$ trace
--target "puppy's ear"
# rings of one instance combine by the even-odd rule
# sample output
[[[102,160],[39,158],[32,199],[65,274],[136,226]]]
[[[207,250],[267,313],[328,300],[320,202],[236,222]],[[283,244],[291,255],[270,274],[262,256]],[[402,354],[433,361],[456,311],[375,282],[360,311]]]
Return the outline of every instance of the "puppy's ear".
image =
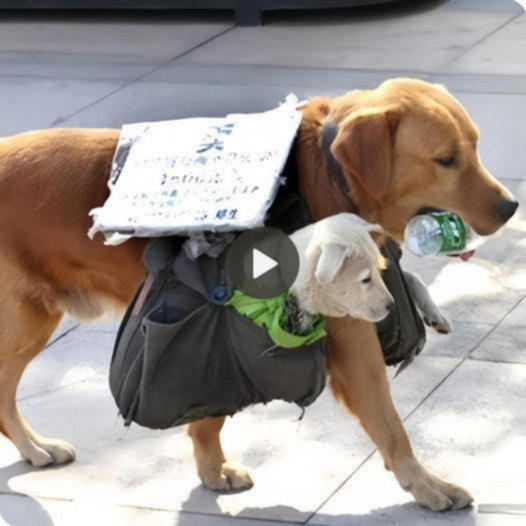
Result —
[[[344,246],[336,244],[327,244],[322,247],[316,268],[315,275],[316,281],[320,284],[327,284],[331,283],[342,266],[348,253],[347,249]]]
[[[388,188],[391,169],[392,143],[392,136],[398,124],[400,117],[400,112],[395,106],[384,109],[376,109],[366,108],[353,113],[340,122],[337,135],[331,147],[331,152],[346,172],[355,177],[367,193],[376,198],[381,197]]]

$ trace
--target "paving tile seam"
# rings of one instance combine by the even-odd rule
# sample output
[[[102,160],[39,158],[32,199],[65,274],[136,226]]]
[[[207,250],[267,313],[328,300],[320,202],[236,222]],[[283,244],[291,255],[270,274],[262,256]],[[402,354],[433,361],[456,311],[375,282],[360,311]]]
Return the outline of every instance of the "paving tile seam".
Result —
[[[176,81],[155,79],[151,84],[159,84],[193,86],[200,86],[204,84],[208,86],[223,86],[228,87],[233,85],[238,86],[251,87],[255,85],[273,88],[277,88],[286,86],[285,82],[265,82],[267,83],[241,81],[228,83],[210,80],[204,81],[190,81],[178,80]],[[386,74],[387,78],[410,77],[448,85],[450,81],[441,75],[423,75],[417,72],[408,73],[404,70],[394,70],[387,72],[383,70],[368,70],[369,74],[377,73]],[[526,89],[522,91],[512,90],[481,89],[458,88],[445,86],[455,94],[506,96],[526,96]],[[103,101],[118,92],[144,80],[142,76],[126,84],[121,86],[94,102],[89,104],[67,117],[58,119],[51,124],[52,127],[59,125]],[[12,75],[13,78],[25,78],[33,80],[98,81],[104,82],[119,81],[128,79],[103,78],[59,77],[41,77]],[[295,89],[318,90],[327,90],[327,86],[323,87],[315,83],[303,83],[299,85],[295,85]],[[344,91],[349,89],[340,84],[335,84],[332,89]],[[146,72],[146,77],[157,70]],[[9,77],[9,75],[2,75],[2,77]]]
[[[457,93],[477,95],[516,96],[526,96],[526,89],[523,91],[507,91],[490,89],[476,89],[458,88],[450,87],[450,91]],[[406,76],[432,82],[437,82],[447,84],[449,81],[441,76],[426,75],[422,75],[416,72],[408,73],[403,70],[399,71],[393,71],[377,70],[378,73],[387,74],[387,78],[405,77]],[[234,86],[252,87],[255,85],[273,88],[285,87],[287,83],[278,81],[261,83],[257,82],[248,82],[244,81],[227,83],[219,81],[207,80],[206,85],[222,87]],[[203,81],[191,81],[177,80],[177,82],[170,80],[164,81],[157,79],[151,83],[159,84],[193,86],[199,86],[206,83]],[[327,86],[322,87],[315,83],[304,82],[300,84],[295,84],[295,89],[320,90],[327,90]],[[343,92],[349,89],[340,84],[335,83],[330,89],[341,90]],[[369,70],[369,73],[375,73],[375,70]]]
[[[519,304],[526,296],[526,295],[520,298],[499,320],[485,335],[480,338],[477,342],[451,369],[423,398],[402,420],[403,423],[407,422],[412,415],[417,411],[434,392],[438,390],[453,373],[464,363],[469,359],[470,355],[502,322]],[[373,448],[375,449],[368,455],[363,460],[350,474],[309,516],[303,524],[307,524],[325,505],[374,455],[377,451],[377,448]]]
[[[11,492],[4,491],[0,491],[0,497],[4,496],[9,497],[21,498],[30,499],[39,499],[45,501],[61,502],[68,503],[72,503],[75,499],[70,498],[54,497],[48,497],[50,496],[45,497],[27,494],[13,491]]]
[[[49,127],[53,127],[64,124],[65,122],[81,113],[87,109],[92,107],[112,96],[122,90],[144,79],[156,71],[171,64],[177,60],[218,38],[235,28],[237,26],[233,25],[216,34],[195,46],[183,52],[168,60],[157,65],[148,71],[113,90],[96,100],[90,103],[64,118],[59,116]]]
[[[526,515],[526,504],[516,504],[518,503],[510,504],[491,504],[479,504],[477,510],[478,514],[485,514],[508,515]]]
[[[35,397],[58,392],[74,385],[79,385],[87,381],[94,380],[99,374],[94,373],[83,379],[76,382],[72,382],[53,389],[46,390],[17,398],[18,402],[27,400]],[[51,347],[66,336],[77,330],[80,332],[79,328],[83,325],[88,325],[79,322],[75,325],[47,343],[43,350],[47,349]],[[99,334],[112,334],[116,331],[104,330],[96,330],[92,332]]]
[[[299,521],[291,521],[286,519],[272,518],[250,517],[248,516],[232,515],[228,513],[207,513],[181,510],[177,513],[190,515],[194,516],[215,517],[219,517],[225,519],[231,519],[234,521],[249,521],[260,522],[263,524],[267,523],[274,524],[292,525],[296,525],[300,526],[304,524],[303,522]],[[140,506],[139,509],[143,509]]]
[[[235,64],[201,63],[184,63],[176,65],[174,69],[189,70],[197,71],[202,70],[220,70],[227,67],[237,70],[247,69],[260,71],[269,70],[282,70],[313,71],[329,73],[350,73],[367,75],[373,73],[404,73],[408,75],[414,74],[424,76],[457,77],[470,76],[468,77],[496,78],[500,77],[511,78],[526,78],[526,73],[515,73],[495,74],[483,72],[453,71],[443,71],[439,69],[427,70],[419,69],[395,68],[391,69],[387,68],[356,67],[330,67],[298,65],[264,64]],[[139,65],[141,64],[127,63],[125,65]],[[2,60],[0,55],[0,63]]]
[[[225,519],[231,519],[234,521],[249,521],[260,522],[263,524],[268,523],[272,524],[295,525],[300,526],[304,524],[303,522],[299,521],[291,521],[286,519],[272,518],[266,518],[245,516],[239,515],[235,516],[228,513],[212,513],[198,512],[181,510],[177,513],[195,516],[213,517],[217,517]],[[144,508],[138,507],[140,509]]]
[[[326,68],[293,66],[265,65],[245,65],[239,66],[228,64],[219,64],[199,65],[199,69],[205,70],[209,68],[221,69],[225,67],[229,68],[248,69],[252,70],[259,69],[291,71],[291,69],[305,71],[342,73],[366,75],[377,74],[386,74],[390,76],[417,76],[426,81],[439,74],[442,78],[445,74],[440,72],[400,69],[366,69],[344,68]],[[120,77],[95,76],[69,75],[9,73],[2,73],[0,78],[18,78],[40,80],[100,81],[122,81],[131,84],[142,80],[146,77],[170,65],[181,57],[179,56],[165,62],[155,65],[137,77],[132,79],[126,76]],[[184,78],[176,81],[177,84],[203,84],[205,80],[185,80]],[[206,84],[215,85],[231,85],[224,82],[206,78]],[[174,84],[172,79],[167,80],[155,79],[155,83]],[[468,73],[452,73],[447,76],[462,76]],[[253,82],[238,82],[237,84],[253,85]],[[283,85],[276,82],[264,85]],[[526,75],[514,75],[518,78],[526,77]],[[176,68],[187,68],[187,65],[181,65]],[[111,94],[100,98],[102,100]],[[123,89],[122,86],[116,89]]]
[[[81,380],[65,384],[53,389],[50,389],[16,398],[16,401],[19,402],[26,401],[38,397],[56,393],[68,388],[82,384],[97,379],[98,375],[97,373],[93,373],[87,377]]]
[[[486,358],[474,357],[470,356],[467,358],[471,361],[479,362],[492,363],[496,363],[508,365],[519,365],[526,366],[526,362],[513,361],[509,360],[501,360]]]
[[[526,74],[508,73],[501,74],[499,73],[494,74],[483,72],[455,71],[444,71],[440,68],[431,70],[419,69],[408,69],[403,67],[390,69],[386,68],[364,67],[322,67],[295,65],[265,64],[256,64],[200,63],[184,63],[176,65],[176,68],[196,71],[213,69],[214,70],[220,70],[226,67],[238,70],[248,69],[253,70],[278,70],[313,71],[329,73],[346,73],[367,75],[378,73],[414,75],[436,77],[462,77],[467,76],[471,77],[492,78],[492,79],[502,77],[513,79],[519,79],[526,78]]]
[[[458,93],[464,94],[483,95],[510,96],[526,96],[526,91],[492,91],[484,90],[478,91],[466,89],[452,89],[453,92]]]
[[[117,328],[116,330],[112,330],[106,329],[108,330],[100,329],[85,329],[79,328],[79,332],[83,334],[111,334],[116,335],[117,331]]]
[[[350,67],[322,66],[295,65],[271,64],[259,64],[237,63],[232,64],[216,63],[189,63],[184,62],[176,67],[183,68],[190,70],[211,69],[221,69],[227,66],[234,69],[243,69],[250,68],[256,70],[279,69],[288,70],[292,69],[297,70],[317,70],[329,72],[344,72],[348,71],[365,74],[373,72],[390,72],[403,71],[409,73],[432,75],[451,76],[465,76],[498,77],[526,77],[526,73],[494,73],[480,72],[476,73],[460,71],[443,71],[439,69],[421,69],[399,68],[392,68]],[[0,61],[2,60],[0,51]]]
[[[516,14],[493,30],[479,39],[459,53],[459,55],[453,59],[439,70],[442,71],[453,65],[459,61],[463,56],[476,47],[485,41],[493,36],[509,24],[510,24],[518,18],[524,15],[524,10],[521,12]]]
[[[504,320],[526,297],[526,295],[520,297],[520,299],[514,303],[491,329],[487,333],[482,336],[472,348],[468,350],[464,356],[460,358],[458,363],[451,368],[451,369],[419,403],[413,410],[412,409],[402,421],[405,422],[427,401],[434,392],[438,390],[459,367],[470,358],[470,356],[480,345],[484,341],[501,325]]]
[[[62,51],[57,49],[51,50],[46,50],[30,49],[28,50],[20,49],[14,50],[0,50],[0,59],[4,57],[8,58],[12,56],[16,57],[20,55],[26,56],[30,55],[41,56],[39,55],[47,56],[66,57],[77,58],[83,56],[87,56],[95,58],[117,58],[143,58],[151,64],[149,65],[155,65],[160,63],[153,58],[148,59],[153,56],[151,55],[125,54],[107,52],[85,51]]]
[[[50,347],[55,343],[62,339],[64,337],[68,335],[75,330],[80,327],[81,323],[77,323],[77,324],[64,332],[53,339],[52,339],[45,345],[44,349],[46,349]]]
[[[79,113],[99,103],[117,92],[130,86],[170,64],[171,63],[163,63],[132,79],[128,76],[118,77],[71,75],[42,75],[18,73],[2,73],[1,78],[10,79],[25,79],[43,81],[63,81],[80,82],[91,81],[121,83],[119,87],[95,101],[85,106],[73,113],[54,122],[52,126],[60,124],[75,116]],[[415,77],[433,82],[449,83],[450,79],[461,78],[467,75],[471,77],[478,77],[482,80],[502,76],[497,74],[458,72],[458,73],[419,71],[410,71],[403,69],[361,69],[297,67],[292,68],[298,70],[342,73],[365,75],[383,74],[391,77],[404,76]],[[466,88],[451,88],[455,93],[513,96],[526,95],[526,89],[522,90],[511,89],[507,90],[491,88]],[[196,80],[182,78],[176,81],[157,79],[153,82],[160,84],[200,85],[204,83],[204,79]],[[207,78],[206,85],[225,86],[232,84]],[[233,84],[245,86],[261,85],[261,82],[240,81]],[[302,83],[302,88],[311,89],[321,88],[316,82],[310,83]],[[270,87],[280,87],[285,84],[279,81],[273,82],[266,81],[263,85]],[[273,66],[257,66],[261,68],[287,70],[291,67]],[[512,79],[522,79],[526,81],[526,75],[520,75],[506,74]],[[241,66],[249,68],[254,68],[254,66]],[[223,67],[236,67],[227,65]],[[336,82],[336,87],[340,86]]]
[[[1,73],[0,79],[19,79],[37,81],[55,81],[59,82],[63,81],[78,82],[95,82],[118,83],[120,82],[125,83],[130,81],[130,76],[124,76],[121,77],[117,76],[113,77],[103,76],[96,76],[88,75],[84,76],[80,75],[45,75],[17,73]],[[0,65],[2,62],[0,58]]]
[[[304,525],[308,524],[311,519],[327,504],[330,499],[334,497],[339,490],[367,463],[373,456],[377,452],[377,448],[374,448],[359,464],[334,490],[318,507],[314,510],[302,524]]]
[[[508,181],[522,183],[526,182],[526,179],[517,178],[513,178],[499,177],[499,180],[506,181]]]
[[[145,506],[121,503],[116,503],[99,500],[80,498],[65,498],[15,492],[0,491],[0,496],[28,499],[37,499],[46,502],[59,502],[71,504],[86,504],[109,506],[117,508],[146,511],[172,513],[183,515],[209,517],[218,517],[224,519],[230,519],[234,521],[245,521],[249,520],[254,522],[289,525],[302,525],[302,522],[278,519],[253,518],[222,513],[211,513],[197,512],[171,508],[166,508],[150,506]]]

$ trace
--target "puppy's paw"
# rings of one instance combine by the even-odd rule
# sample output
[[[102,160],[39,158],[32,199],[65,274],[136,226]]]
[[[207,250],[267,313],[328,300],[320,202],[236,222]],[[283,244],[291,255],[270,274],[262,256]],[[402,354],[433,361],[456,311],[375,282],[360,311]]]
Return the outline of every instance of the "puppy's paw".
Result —
[[[253,482],[250,476],[244,467],[238,464],[227,461],[221,465],[220,469],[210,469],[205,473],[201,472],[200,475],[202,482],[210,489],[220,492],[241,491],[250,489],[253,485]]]
[[[467,491],[460,487],[444,481],[428,472],[413,458],[406,461],[396,474],[400,484],[404,490],[411,492],[417,502],[423,506],[434,511],[456,510],[465,508],[473,502],[473,498]]]
[[[449,321],[446,317],[441,311],[438,306],[433,303],[427,303],[422,310],[423,318],[425,324],[442,334],[446,334],[450,333],[452,329]]]

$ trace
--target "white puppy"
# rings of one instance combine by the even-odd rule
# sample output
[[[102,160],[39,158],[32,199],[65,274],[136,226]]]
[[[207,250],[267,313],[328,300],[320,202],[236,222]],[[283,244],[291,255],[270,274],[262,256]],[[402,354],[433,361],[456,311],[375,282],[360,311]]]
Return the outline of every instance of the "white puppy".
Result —
[[[381,277],[381,272],[385,265],[384,259],[369,233],[373,231],[383,232],[381,227],[366,222],[358,216],[348,213],[342,213],[324,219],[294,232],[290,237],[297,249],[300,256],[300,270],[290,290],[296,298],[300,308],[311,314],[321,314],[334,317],[342,317],[346,315],[374,322],[380,321],[387,315],[393,300]]]

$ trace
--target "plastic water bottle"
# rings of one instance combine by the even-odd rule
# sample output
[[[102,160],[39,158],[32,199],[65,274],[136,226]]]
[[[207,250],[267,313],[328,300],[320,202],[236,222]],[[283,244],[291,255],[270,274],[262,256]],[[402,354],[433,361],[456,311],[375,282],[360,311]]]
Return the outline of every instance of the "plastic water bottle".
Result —
[[[472,230],[469,226],[465,225],[458,216],[450,212],[433,212],[428,214],[415,216],[410,220],[405,229],[404,236],[405,241],[411,252],[418,256],[435,256],[440,254],[455,255],[468,255],[465,259],[472,255],[474,250],[482,241]]]

